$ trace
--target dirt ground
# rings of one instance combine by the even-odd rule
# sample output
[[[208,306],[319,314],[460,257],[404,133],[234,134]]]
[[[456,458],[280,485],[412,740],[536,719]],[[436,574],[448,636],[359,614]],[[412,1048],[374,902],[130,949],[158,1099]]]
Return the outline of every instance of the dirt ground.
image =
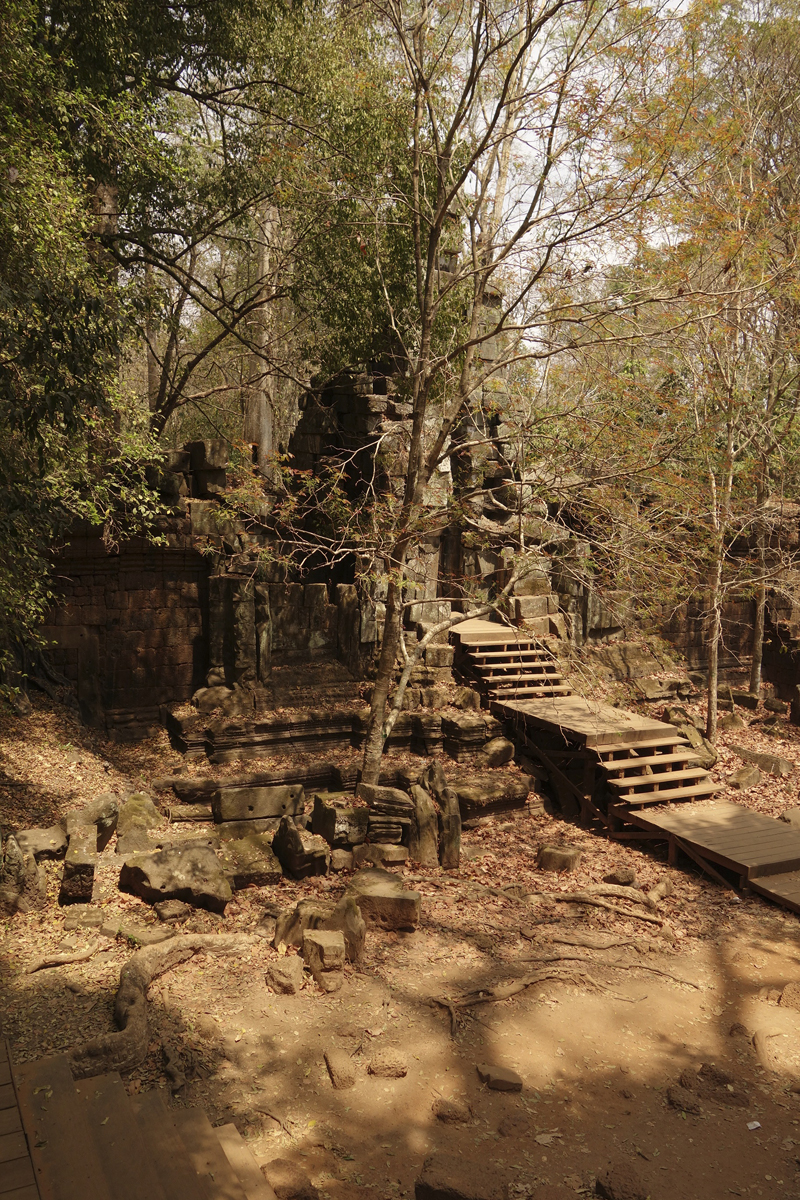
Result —
[[[167,1087],[162,1046],[178,1051],[189,1081],[172,1103],[204,1106],[214,1122],[234,1120],[260,1162],[279,1156],[297,1161],[330,1200],[410,1196],[423,1160],[435,1149],[496,1166],[515,1196],[567,1197],[593,1189],[596,1173],[612,1160],[634,1166],[653,1200],[715,1200],[733,1196],[800,1196],[800,1057],[800,1012],[775,1002],[778,990],[800,978],[799,919],[756,898],[741,899],[689,868],[669,869],[657,847],[632,848],[542,813],[495,820],[464,834],[461,869],[446,873],[410,865],[396,870],[423,894],[421,926],[414,934],[369,934],[364,958],[339,991],[326,996],[309,980],[297,996],[275,995],[265,987],[264,967],[278,953],[254,931],[268,901],[288,906],[304,895],[340,896],[346,876],[240,891],[222,918],[198,911],[183,929],[251,933],[248,951],[237,959],[196,958],[156,980],[150,992],[151,1044],[147,1060],[126,1078],[128,1090]],[[65,910],[55,903],[61,864],[50,865],[48,907],[0,923],[0,1019],[16,1062],[64,1050],[112,1028],[111,1009],[120,969],[134,949],[129,941],[100,939],[95,929],[64,934]],[[162,736],[138,747],[109,744],[79,724],[68,709],[45,703],[25,718],[0,718],[0,809],[4,829],[51,823],[100,792],[142,790],[159,774],[237,773],[242,763],[215,769],[184,763]],[[512,884],[521,892],[578,890],[621,865],[634,867],[643,889],[669,876],[674,889],[651,922],[580,905],[502,892]],[[718,781],[741,765],[729,743],[767,750],[798,763],[798,772],[742,795],[722,789],[721,795],[773,815],[798,802],[800,739],[783,718],[772,732],[759,725],[722,736]],[[153,920],[149,905],[116,889],[120,863],[112,842],[101,858],[93,903],[135,927]],[[509,1000],[473,1006],[451,1031],[450,1013],[439,1001],[545,970],[560,976],[528,987]],[[687,1069],[707,1064],[728,1074],[707,1084],[695,1115],[673,1108],[666,1093]],[[544,841],[580,846],[584,855],[576,873],[559,877],[536,869],[536,851]],[[333,1090],[322,1056],[327,1047],[347,1049],[358,1072],[354,1088]],[[66,948],[100,947],[88,962],[26,974],[35,958],[66,943]],[[481,1083],[475,1065],[484,1062],[510,1067],[524,1078],[522,1093],[493,1092]],[[397,1048],[409,1068],[403,1079],[371,1077],[366,1067],[377,1047]],[[433,1109],[441,1098],[465,1101],[461,1123],[442,1122]],[[764,1070],[750,1040],[757,1030],[768,1034],[771,1070]]]

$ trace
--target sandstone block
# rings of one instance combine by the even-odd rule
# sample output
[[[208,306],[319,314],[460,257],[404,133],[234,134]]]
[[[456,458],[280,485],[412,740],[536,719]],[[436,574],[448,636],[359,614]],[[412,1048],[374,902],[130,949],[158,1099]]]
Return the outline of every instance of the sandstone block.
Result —
[[[416,929],[420,919],[421,899],[420,892],[403,890],[402,881],[390,873],[378,868],[364,868],[355,875],[348,889],[348,894],[353,896],[368,927],[379,927],[389,930]]]
[[[537,865],[541,870],[561,873],[575,871],[580,863],[582,855],[581,851],[578,847],[558,846],[541,846],[537,855]]]
[[[354,1087],[356,1080],[356,1072],[351,1058],[344,1050],[336,1048],[329,1048],[324,1051],[324,1056],[333,1087],[337,1090],[342,1090]]]
[[[727,777],[726,781],[728,786],[737,790],[747,790],[760,784],[762,779],[761,773],[757,767],[753,765],[749,765],[739,769],[738,771]]]
[[[312,832],[323,837],[331,847],[355,846],[363,843],[367,835],[369,809],[365,807],[355,807],[334,796],[319,793],[314,796],[314,803],[311,826]]]
[[[318,929],[304,932],[302,951],[304,960],[316,979],[323,973],[342,970],[345,962],[345,948],[344,937],[341,931]]]
[[[503,737],[497,737],[488,741],[483,748],[482,754],[487,766],[491,768],[496,768],[513,761],[515,750],[514,743]]]
[[[282,994],[295,994],[302,988],[303,972],[303,960],[298,956],[293,954],[284,956],[269,964],[267,968],[265,978],[267,986],[277,993]]]
[[[401,1052],[390,1047],[385,1047],[376,1050],[372,1055],[368,1065],[368,1074],[382,1078],[404,1078],[408,1072],[408,1063]]]
[[[125,798],[119,810],[116,832],[119,839],[135,831],[145,831],[158,827],[163,821],[162,816],[150,797],[143,793],[134,793]]]
[[[284,785],[271,787],[267,786],[263,787],[222,788],[212,798],[212,811],[216,822],[237,821],[270,818],[278,818],[288,815],[294,815],[302,811],[304,800],[304,790],[302,785]]]
[[[69,840],[69,844],[65,857],[59,899],[59,904],[86,903],[91,902],[97,855],[97,834],[93,824],[74,828]]]
[[[302,947],[304,931],[321,927],[332,915],[335,907],[329,902],[312,899],[303,899],[292,909],[288,908],[279,913],[277,917],[273,942],[276,949],[291,946]]]
[[[91,826],[96,827],[96,848],[99,853],[107,846],[116,829],[119,809],[116,797],[110,793],[103,793],[83,809],[68,811],[66,818],[66,834],[70,838],[74,830]]]
[[[63,858],[66,854],[68,842],[64,830],[59,826],[53,826],[48,828],[35,828],[23,830],[16,834],[16,840],[23,854],[31,854],[37,862],[44,860],[55,860]]]
[[[354,855],[352,851],[347,849],[337,848],[331,851],[331,855],[330,868],[332,872],[338,873],[342,871],[353,869],[354,861]]]
[[[189,842],[149,854],[136,855],[125,861],[121,870],[119,884],[120,890],[132,893],[152,902],[168,899],[182,900],[191,905],[222,913],[233,893],[216,854],[209,846],[196,842]]]
[[[298,879],[327,874],[330,861],[330,849],[325,839],[315,834],[298,829],[288,817],[283,817],[272,843],[272,849],[286,872]]]
[[[507,1200],[509,1193],[508,1184],[499,1177],[497,1168],[487,1163],[466,1160],[463,1156],[437,1152],[424,1163],[422,1171],[415,1183],[415,1200]]]
[[[279,883],[283,877],[281,865],[272,850],[272,836],[268,834],[254,834],[241,839],[225,841],[217,852],[217,856],[227,879],[234,889],[241,889],[250,886],[261,887]]]
[[[487,1063],[479,1063],[476,1067],[479,1078],[492,1090],[511,1092],[522,1092],[523,1080],[519,1074],[508,1068]]]

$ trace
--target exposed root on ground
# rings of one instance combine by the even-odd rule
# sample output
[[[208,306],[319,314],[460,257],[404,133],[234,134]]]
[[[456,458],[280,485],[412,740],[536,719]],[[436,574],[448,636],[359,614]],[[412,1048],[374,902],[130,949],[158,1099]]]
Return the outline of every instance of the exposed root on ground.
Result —
[[[114,1017],[118,1030],[94,1039],[71,1051],[70,1064],[74,1078],[83,1078],[111,1071],[131,1070],[145,1059],[148,1047],[147,991],[153,980],[199,953],[230,955],[241,953],[249,948],[250,939],[235,935],[190,934],[175,937],[164,943],[144,948],[133,955],[122,969],[114,1007]]]
[[[49,955],[36,961],[26,969],[26,974],[32,974],[40,970],[47,968],[73,964],[88,961],[101,949],[101,943],[96,943],[92,947],[78,952]]]

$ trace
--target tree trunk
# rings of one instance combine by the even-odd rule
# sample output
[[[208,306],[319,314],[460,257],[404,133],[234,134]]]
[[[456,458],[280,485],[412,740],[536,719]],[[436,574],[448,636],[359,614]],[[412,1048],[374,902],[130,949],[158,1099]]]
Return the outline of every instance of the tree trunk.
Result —
[[[765,488],[761,485],[757,495],[757,554],[759,574],[759,581],[757,589],[752,648],[752,657],[749,688],[750,693],[760,694],[765,624],[766,596],[766,522],[764,518],[764,506],[766,502]]]
[[[270,207],[259,214],[260,238],[256,267],[258,283],[261,294],[261,302],[254,314],[254,326],[252,334],[253,353],[250,376],[251,382],[246,393],[243,434],[244,441],[256,447],[254,461],[259,474],[271,479],[272,468],[274,412],[266,355],[269,339],[269,289],[267,283],[271,262],[271,245],[275,236],[276,222],[274,209]]]
[[[387,595],[386,614],[379,664],[371,701],[370,714],[365,744],[362,777],[363,782],[374,784],[378,782],[385,738],[384,722],[389,693],[394,677],[395,666],[402,632],[402,597],[399,584],[395,578],[390,578]]]
[[[719,659],[719,651],[722,629],[722,614],[720,596],[720,582],[721,564],[718,564],[717,573],[712,602],[712,617],[708,649],[708,701],[706,731],[706,736],[710,742],[714,742],[717,734],[717,702]]]

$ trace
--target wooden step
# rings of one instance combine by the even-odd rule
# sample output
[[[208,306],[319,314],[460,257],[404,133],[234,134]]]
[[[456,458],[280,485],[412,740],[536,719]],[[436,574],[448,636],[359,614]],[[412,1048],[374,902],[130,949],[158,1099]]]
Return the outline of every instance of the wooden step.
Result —
[[[114,1200],[107,1184],[85,1106],[79,1103],[67,1057],[58,1054],[16,1067],[20,1112],[29,1147],[39,1193],[41,1200]]]
[[[554,663],[552,671],[533,671],[508,675],[498,674],[493,672],[490,674],[482,673],[481,677],[486,683],[543,680],[556,681],[560,681],[564,678],[557,670]],[[508,669],[515,669],[513,666]]]
[[[708,779],[708,772],[703,768],[694,768],[680,771],[667,771],[656,774],[646,775],[631,775],[618,779],[611,779],[607,781],[608,786],[616,790],[657,784],[663,781],[673,783],[687,781]]]
[[[131,1106],[161,1181],[163,1188],[170,1200],[209,1200],[208,1191],[192,1165],[185,1147],[174,1122],[172,1112],[165,1102],[161,1089],[154,1089],[131,1098]]]
[[[82,1107],[88,1118],[90,1128],[113,1200],[169,1200],[156,1171],[151,1153],[135,1118],[122,1080],[118,1073],[112,1072],[76,1082],[75,1089],[78,1099],[78,1108]]]
[[[618,797],[618,803],[630,806],[657,804],[674,801],[693,800],[713,795],[719,791],[719,787],[710,781],[708,784],[688,785],[684,788],[646,793],[635,793],[631,795]]]
[[[507,652],[538,650],[543,648],[535,638],[517,639],[506,637],[499,638],[484,639],[471,642],[462,640],[461,644],[467,653],[472,654],[496,651],[501,648]]]
[[[250,1150],[244,1141],[235,1125],[231,1123],[213,1128],[214,1132],[245,1193],[247,1200],[277,1200],[275,1192],[266,1180]]]
[[[676,733],[674,737],[667,735],[636,741],[625,740],[615,743],[609,743],[595,747],[596,753],[600,756],[626,751],[642,749],[672,748],[676,746],[690,746],[688,739]],[[604,765],[615,760],[602,758]]]
[[[533,700],[537,696],[572,696],[572,688],[566,684],[561,685],[556,688],[542,684],[541,688],[512,688],[506,689],[489,688],[487,694],[490,700]]]
[[[638,767],[662,765],[676,763],[690,763],[698,760],[698,756],[692,751],[688,752],[608,760],[602,764],[606,771],[615,771],[633,769]]]
[[[27,1141],[18,1109],[7,1041],[0,1035],[0,1196],[5,1200],[39,1200]]]
[[[210,1200],[247,1200],[245,1191],[227,1157],[205,1113],[201,1109],[190,1108],[173,1110],[174,1122],[193,1168],[202,1181]]]
[[[521,660],[526,660],[539,661],[543,660],[550,661],[555,661],[554,657],[548,650],[523,650],[521,651],[505,651],[487,652],[479,654],[474,654],[470,652],[469,656],[472,660],[477,661],[504,659],[514,655]]]

